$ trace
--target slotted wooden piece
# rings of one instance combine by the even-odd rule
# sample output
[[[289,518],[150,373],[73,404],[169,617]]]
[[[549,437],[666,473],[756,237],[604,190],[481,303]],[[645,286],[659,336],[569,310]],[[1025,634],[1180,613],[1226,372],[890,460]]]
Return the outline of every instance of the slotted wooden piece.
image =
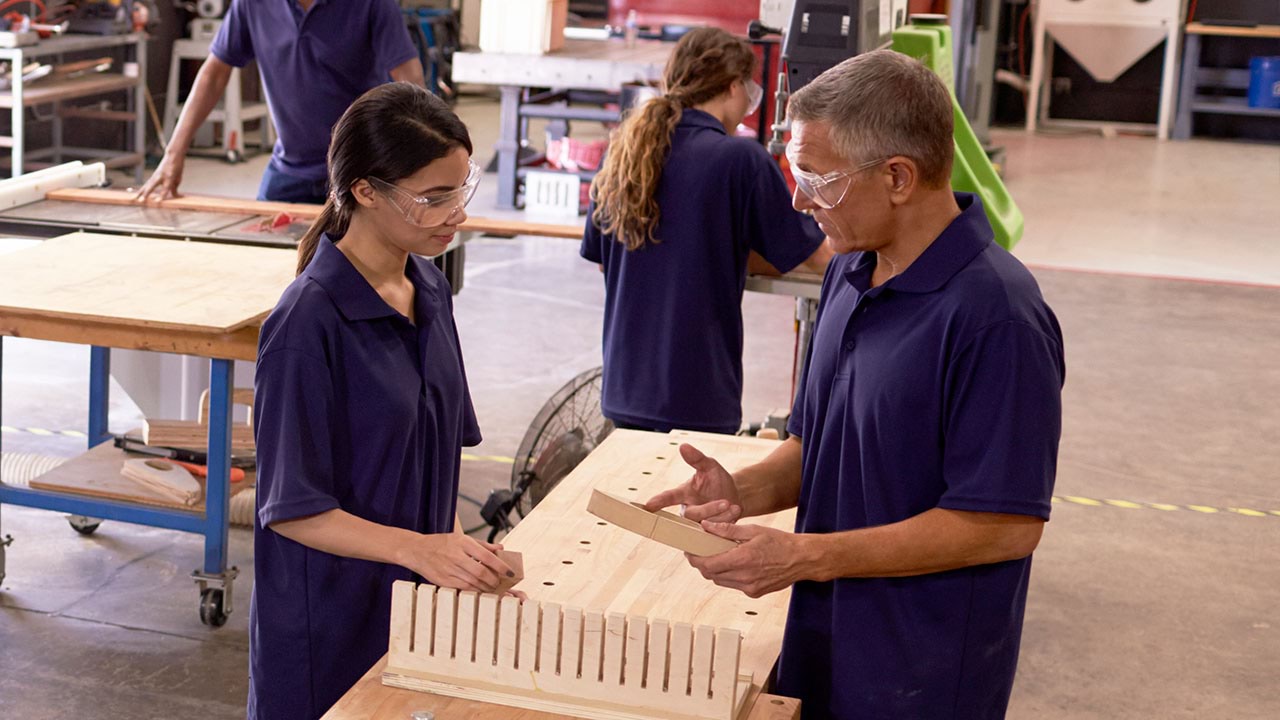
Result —
[[[751,688],[751,676],[738,676],[742,635],[738,630],[675,623],[670,634],[671,658],[666,656],[668,622],[569,608],[489,594],[480,595],[402,581],[394,584],[388,662],[382,681],[389,685],[519,707],[608,720],[735,720]],[[456,631],[446,628],[453,615],[438,608],[451,608],[456,601],[461,609],[456,616]],[[520,661],[525,656],[542,658],[537,668]],[[439,638],[457,635],[455,651]]]

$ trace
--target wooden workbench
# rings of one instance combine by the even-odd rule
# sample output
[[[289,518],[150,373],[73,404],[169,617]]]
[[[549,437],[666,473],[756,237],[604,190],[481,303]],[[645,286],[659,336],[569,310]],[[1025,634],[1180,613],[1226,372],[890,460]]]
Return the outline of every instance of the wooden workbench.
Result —
[[[755,694],[771,671],[779,653],[790,591],[782,591],[757,599],[712,585],[688,564],[682,553],[601,521],[585,510],[593,488],[640,501],[688,479],[691,473],[678,454],[678,444],[689,441],[733,471],[764,458],[778,441],[677,431],[669,435],[617,429],[564,480],[503,541],[505,548],[523,553],[525,579],[518,587],[532,599],[595,610],[737,629],[743,632],[740,673],[753,675]],[[566,716],[509,708],[383,686],[379,681],[383,659],[324,716],[326,720],[403,719],[413,710],[431,710],[439,718],[492,718],[542,720]],[[746,718],[760,720],[798,717],[798,700],[762,695],[748,701]],[[794,525],[794,511],[751,520],[751,522],[791,531]]]
[[[89,452],[23,488],[0,482],[0,502],[107,520],[115,520],[200,534],[205,540],[203,567],[192,574],[200,588],[200,616],[208,625],[221,625],[232,608],[231,585],[237,573],[227,562],[232,361],[255,359],[260,325],[294,276],[296,253],[291,250],[83,233],[74,233],[5,255],[0,265],[0,335],[91,345],[88,432]],[[109,401],[111,348],[172,352],[210,359],[210,398],[207,481],[204,507],[177,507],[145,497],[129,496],[116,477],[127,455],[102,444],[111,437],[107,427]]]

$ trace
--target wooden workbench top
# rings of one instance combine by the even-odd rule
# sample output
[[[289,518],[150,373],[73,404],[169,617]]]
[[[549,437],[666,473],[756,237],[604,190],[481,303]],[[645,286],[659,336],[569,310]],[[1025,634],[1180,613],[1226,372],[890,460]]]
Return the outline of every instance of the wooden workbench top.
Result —
[[[294,276],[296,252],[289,250],[74,232],[4,256],[0,263],[0,335],[238,359],[253,359],[259,322],[266,317]]]

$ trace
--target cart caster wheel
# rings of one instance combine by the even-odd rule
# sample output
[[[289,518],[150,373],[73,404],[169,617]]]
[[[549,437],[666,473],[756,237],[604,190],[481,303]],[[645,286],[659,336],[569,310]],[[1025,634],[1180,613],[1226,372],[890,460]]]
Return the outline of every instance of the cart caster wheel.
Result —
[[[233,164],[238,164],[244,160],[243,154],[237,150],[231,150],[226,152],[225,158],[228,163]]]
[[[205,625],[212,627],[220,627],[224,625],[229,615],[224,610],[224,590],[217,588],[209,588],[202,591],[199,610],[201,622]]]
[[[72,515],[67,517],[68,523],[75,531],[81,535],[86,536],[92,535],[98,528],[101,524],[101,520],[79,515]]]

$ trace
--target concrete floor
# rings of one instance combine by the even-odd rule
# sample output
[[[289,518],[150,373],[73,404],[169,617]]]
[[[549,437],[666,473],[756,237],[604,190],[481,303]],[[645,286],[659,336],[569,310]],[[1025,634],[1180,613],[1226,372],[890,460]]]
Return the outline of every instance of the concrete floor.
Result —
[[[1280,352],[1280,251],[1273,210],[1280,195],[1280,148],[1207,142],[1159,143],[1151,139],[1037,136],[1008,132],[997,136],[1009,149],[1008,182],[1027,218],[1027,234],[1016,252],[1032,266],[1064,326],[1069,356],[1063,443],[1054,519],[1037,556],[1011,718],[1268,718],[1280,716],[1280,542],[1280,492],[1274,483],[1280,462],[1280,375],[1273,360]],[[92,538],[79,537],[55,514],[6,506],[2,530],[15,536],[0,597],[0,718],[242,716],[246,681],[246,622],[252,565],[250,533],[234,529],[230,555],[243,571],[229,625],[214,631],[199,625],[189,571],[200,562],[201,543],[193,536],[108,522]],[[477,498],[510,481],[509,457],[541,404],[567,379],[599,362],[601,283],[596,269],[578,259],[574,242],[534,238],[483,239],[468,247],[466,288],[456,299],[457,319],[485,442],[463,468],[463,494]],[[16,427],[83,429],[88,351],[73,346],[5,340],[4,424]],[[745,417],[751,421],[788,402],[794,302],[788,298],[749,294],[744,303],[747,331]],[[252,196],[264,157],[237,167],[197,159],[188,163],[187,191]],[[5,432],[4,451],[74,455],[83,443],[74,437]],[[492,140],[496,123],[491,103],[469,100],[461,110],[482,148]],[[122,397],[111,417],[116,428],[136,418],[136,409]],[[486,179],[473,214],[492,214],[493,181]],[[1211,282],[1132,277],[1127,274],[1191,277]],[[464,504],[464,522],[475,520],[474,510]]]

